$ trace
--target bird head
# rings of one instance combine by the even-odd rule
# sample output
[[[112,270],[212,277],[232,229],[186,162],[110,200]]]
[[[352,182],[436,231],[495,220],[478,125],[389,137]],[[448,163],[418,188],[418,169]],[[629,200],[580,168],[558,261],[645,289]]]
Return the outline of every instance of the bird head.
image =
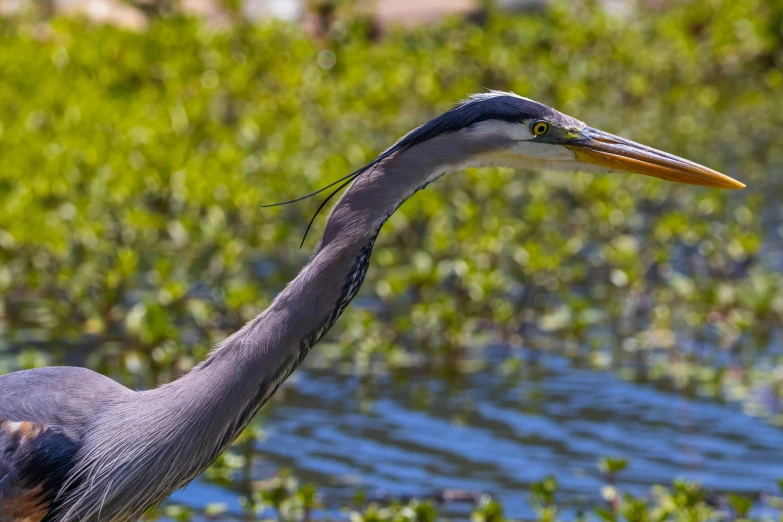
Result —
[[[500,166],[550,170],[583,171],[598,173],[619,172],[637,173],[679,183],[727,189],[743,189],[744,184],[728,176],[688,160],[588,126],[583,122],[538,102],[507,92],[492,91],[474,95],[439,116],[410,132],[369,163],[318,190],[295,199],[265,206],[276,206],[294,203],[332,189],[330,193],[317,209],[306,230],[305,238],[317,215],[335,194],[358,180],[366,173],[372,174],[386,161],[398,160],[399,164],[389,185],[376,190],[384,194],[380,201],[361,194],[365,205],[375,205],[380,217],[371,227],[373,233],[403,201],[444,174],[470,167]],[[374,180],[378,182],[388,177],[367,175],[364,181]]]
[[[618,172],[637,173],[679,183],[729,189],[741,189],[745,187],[743,183],[709,168],[679,157],[588,126],[582,122],[542,104],[510,93],[492,92],[474,96],[407,136],[402,141],[414,142],[450,132],[461,132],[467,141],[476,145],[478,151],[472,158],[474,167],[491,165],[556,170],[578,170],[597,173]]]

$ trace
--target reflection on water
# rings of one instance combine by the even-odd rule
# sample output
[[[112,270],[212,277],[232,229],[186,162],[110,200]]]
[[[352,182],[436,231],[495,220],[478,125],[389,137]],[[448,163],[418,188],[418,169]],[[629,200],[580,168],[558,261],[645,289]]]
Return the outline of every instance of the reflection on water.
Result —
[[[620,476],[622,488],[643,494],[654,483],[668,484],[675,476],[700,481],[708,490],[752,492],[771,490],[783,475],[783,432],[760,419],[745,416],[731,407],[688,398],[620,380],[612,374],[576,369],[563,359],[544,357],[541,370],[513,379],[489,370],[463,376],[456,384],[412,372],[403,383],[382,377],[374,386],[375,400],[368,411],[363,406],[357,377],[336,376],[334,371],[302,370],[268,411],[263,425],[268,436],[257,444],[265,466],[257,471],[260,477],[279,467],[289,467],[304,480],[317,482],[324,497],[331,501],[349,500],[359,486],[371,497],[422,495],[449,488],[491,493],[503,502],[510,517],[529,518],[534,515],[528,503],[529,484],[552,474],[561,484],[560,499],[573,506],[585,501],[595,501],[603,482],[595,466],[600,456],[628,457],[631,466]],[[236,495],[200,481],[176,495],[175,500],[195,506],[212,501],[238,507]],[[445,513],[467,512],[469,506],[446,506]]]

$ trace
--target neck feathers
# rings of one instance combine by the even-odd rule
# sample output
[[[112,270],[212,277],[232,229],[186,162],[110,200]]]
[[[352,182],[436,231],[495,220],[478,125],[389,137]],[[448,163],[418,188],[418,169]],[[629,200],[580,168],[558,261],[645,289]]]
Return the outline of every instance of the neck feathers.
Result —
[[[280,385],[302,362],[311,349],[332,327],[358,292],[366,274],[377,235],[385,222],[407,198],[438,177],[463,165],[476,152],[466,146],[453,153],[453,137],[448,140],[437,138],[394,154],[359,175],[336,205],[329,217],[323,238],[313,259],[276,298],[270,307],[222,343],[210,357],[189,374],[168,386],[201,391],[195,395],[213,397],[208,408],[219,411],[198,416],[211,419],[210,428],[203,433],[215,448],[204,468],[236,437]],[[446,141],[452,141],[449,151],[445,146]]]
[[[478,153],[463,134],[457,133],[435,138],[394,152],[356,178],[330,214],[322,241],[313,259],[276,298],[270,307],[222,343],[211,356],[183,378],[157,389],[129,395],[120,410],[142,412],[130,427],[123,416],[107,415],[90,434],[80,461],[64,488],[62,505],[57,514],[64,520],[127,520],[139,518],[144,510],[189,482],[210,465],[232,441],[338,319],[363,284],[375,241],[382,225],[405,200],[439,176],[465,166]]]
[[[297,368],[309,351],[335,323],[358,292],[367,272],[373,247],[381,227],[400,205],[417,191],[444,174],[463,168],[484,152],[464,133],[455,133],[436,137],[425,142],[396,152],[370,167],[357,176],[330,213],[322,239],[313,259],[276,298],[270,307],[221,344],[211,357],[197,368],[196,373],[209,372],[218,360],[227,359],[222,379],[233,381],[232,376],[245,371],[251,374],[252,396],[244,398],[253,403],[248,409],[250,417],[272,395],[281,382]]]
[[[181,380],[211,386],[210,393],[225,397],[227,404],[219,406],[234,414],[221,441],[221,447],[231,442],[282,383],[302,362],[311,349],[332,327],[356,295],[365,278],[375,241],[382,226],[401,204],[418,190],[444,174],[461,168],[482,153],[465,134],[457,133],[433,138],[425,142],[394,153],[358,175],[329,215],[323,238],[313,259],[276,298],[270,307],[222,343],[209,358]]]

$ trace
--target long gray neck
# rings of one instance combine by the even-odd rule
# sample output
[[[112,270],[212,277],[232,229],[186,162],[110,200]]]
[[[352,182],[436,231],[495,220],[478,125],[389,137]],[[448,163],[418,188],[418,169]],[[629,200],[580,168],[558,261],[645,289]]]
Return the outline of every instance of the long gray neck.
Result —
[[[182,378],[159,388],[119,398],[113,408],[100,413],[84,445],[83,452],[64,497],[62,512],[68,512],[67,520],[95,520],[100,511],[106,520],[129,520],[138,518],[146,508],[188,483],[209,466],[236,437],[282,382],[295,370],[315,343],[330,329],[360,288],[367,270],[373,245],[382,225],[395,210],[417,190],[447,172],[462,168],[482,153],[460,132],[441,138],[437,137],[388,157],[383,163],[357,177],[329,216],[322,242],[312,261],[300,273],[275,299],[270,307],[221,344],[208,359]]]
[[[216,450],[220,451],[233,440],[277,388],[301,363],[310,350],[334,324],[358,291],[365,277],[374,243],[382,225],[403,202],[418,190],[443,174],[462,168],[480,152],[469,141],[457,133],[448,137],[434,138],[422,144],[397,153],[359,176],[351,185],[330,214],[321,243],[313,259],[276,298],[269,308],[223,342],[211,356],[189,374],[171,385],[177,387],[187,387],[190,394],[198,388],[198,396],[210,396],[214,409],[210,413],[210,424],[226,426]]]

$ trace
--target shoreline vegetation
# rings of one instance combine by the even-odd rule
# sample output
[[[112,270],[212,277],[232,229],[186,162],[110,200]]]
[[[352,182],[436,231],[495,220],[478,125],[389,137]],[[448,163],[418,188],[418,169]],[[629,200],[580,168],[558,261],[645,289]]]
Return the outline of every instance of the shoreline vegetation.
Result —
[[[629,465],[628,460],[608,457],[600,460],[597,467],[605,484],[591,501],[585,500],[577,504],[559,502],[557,480],[551,476],[532,484],[529,491],[519,493],[527,496],[536,516],[530,520],[553,522],[557,520],[598,520],[607,522],[700,521],[778,521],[783,507],[783,480],[777,482],[777,489],[752,495],[706,490],[697,483],[678,480],[667,486],[657,485],[644,494],[633,495],[623,490],[621,474]],[[285,468],[276,477],[257,483],[251,498],[243,497],[242,506],[245,516],[230,512],[224,504],[209,505],[196,514],[207,520],[278,520],[286,522],[308,522],[312,520],[349,520],[353,522],[433,522],[444,519],[439,513],[443,508],[458,503],[472,506],[461,519],[469,519],[473,522],[499,522],[515,520],[521,522],[526,519],[510,519],[505,516],[503,506],[492,498],[491,494],[477,491],[446,490],[422,494],[421,498],[368,498],[362,490],[357,490],[352,503],[341,505],[323,499],[314,483],[303,484]],[[157,509],[157,514],[176,520],[191,521],[195,511],[180,505],[166,505]]]

